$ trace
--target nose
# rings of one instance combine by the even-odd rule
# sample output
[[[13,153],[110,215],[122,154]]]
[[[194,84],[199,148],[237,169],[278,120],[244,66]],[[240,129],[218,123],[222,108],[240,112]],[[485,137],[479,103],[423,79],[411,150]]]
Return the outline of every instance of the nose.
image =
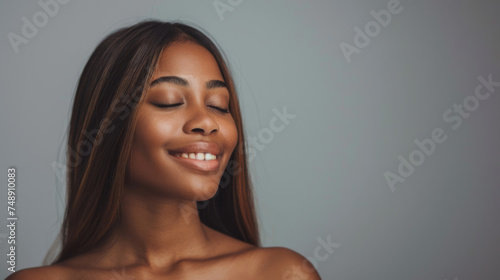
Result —
[[[186,123],[184,127],[184,132],[188,134],[198,133],[204,135],[209,135],[215,133],[219,130],[219,126],[215,119],[210,114],[206,109],[197,108],[193,108],[194,112]]]

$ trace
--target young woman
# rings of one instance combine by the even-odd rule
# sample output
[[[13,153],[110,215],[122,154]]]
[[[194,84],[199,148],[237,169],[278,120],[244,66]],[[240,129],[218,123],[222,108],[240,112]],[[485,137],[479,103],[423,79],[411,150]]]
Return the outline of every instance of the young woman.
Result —
[[[289,249],[280,247],[262,248],[260,243],[247,165],[243,124],[234,84],[222,55],[212,40],[195,28],[179,23],[147,21],[114,32],[101,42],[90,57],[79,80],[71,116],[67,155],[68,175],[67,205],[62,230],[62,249],[56,260],[49,266],[27,269],[12,274],[8,280],[31,279],[320,279],[318,273],[303,256]]]

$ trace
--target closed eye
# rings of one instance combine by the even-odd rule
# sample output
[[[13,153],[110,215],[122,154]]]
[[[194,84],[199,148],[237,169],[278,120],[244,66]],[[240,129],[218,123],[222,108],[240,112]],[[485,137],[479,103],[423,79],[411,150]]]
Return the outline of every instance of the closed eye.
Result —
[[[172,108],[177,107],[183,105],[183,103],[168,104],[156,103],[152,102],[151,104],[155,106],[155,107],[162,108]],[[222,108],[215,106],[211,105],[207,107],[209,107],[217,110],[223,113],[229,113],[229,110],[227,109]]]
[[[215,109],[223,113],[229,113],[229,110],[228,109],[224,109],[216,106],[208,106]]]
[[[177,107],[183,104],[183,103],[168,104],[154,103],[152,102],[153,105],[159,108],[168,108]]]

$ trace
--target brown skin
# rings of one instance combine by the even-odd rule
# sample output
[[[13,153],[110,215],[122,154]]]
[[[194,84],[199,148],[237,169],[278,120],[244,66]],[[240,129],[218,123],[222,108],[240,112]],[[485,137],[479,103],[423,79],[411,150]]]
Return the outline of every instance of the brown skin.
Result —
[[[130,160],[127,169],[127,175],[122,208],[122,224],[112,233],[114,241],[89,252],[55,265],[24,270],[11,275],[7,280],[38,279],[260,279],[320,279],[319,275],[305,258],[292,250],[280,247],[260,248],[238,240],[214,230],[201,223],[196,211],[196,200],[207,200],[215,194],[226,165],[237,143],[236,126],[230,113],[223,113],[212,106],[228,109],[229,93],[225,86],[207,89],[206,82],[213,80],[224,81],[215,60],[205,48],[190,42],[177,42],[164,49],[152,81],[163,76],[175,76],[185,79],[190,85],[180,85],[168,82],[158,83],[150,88],[139,111]],[[215,142],[222,150],[221,164],[215,172],[198,171],[181,165],[166,151],[200,141]],[[165,104],[184,103],[178,107],[166,108],[157,108],[156,103]]]

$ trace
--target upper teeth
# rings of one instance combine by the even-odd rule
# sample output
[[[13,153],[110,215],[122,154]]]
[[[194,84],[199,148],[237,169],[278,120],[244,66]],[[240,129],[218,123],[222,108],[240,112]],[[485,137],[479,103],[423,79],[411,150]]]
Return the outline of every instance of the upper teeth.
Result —
[[[176,154],[175,156],[199,160],[203,160],[207,161],[210,160],[214,160],[218,157],[217,156],[210,153],[183,153],[181,154]]]

